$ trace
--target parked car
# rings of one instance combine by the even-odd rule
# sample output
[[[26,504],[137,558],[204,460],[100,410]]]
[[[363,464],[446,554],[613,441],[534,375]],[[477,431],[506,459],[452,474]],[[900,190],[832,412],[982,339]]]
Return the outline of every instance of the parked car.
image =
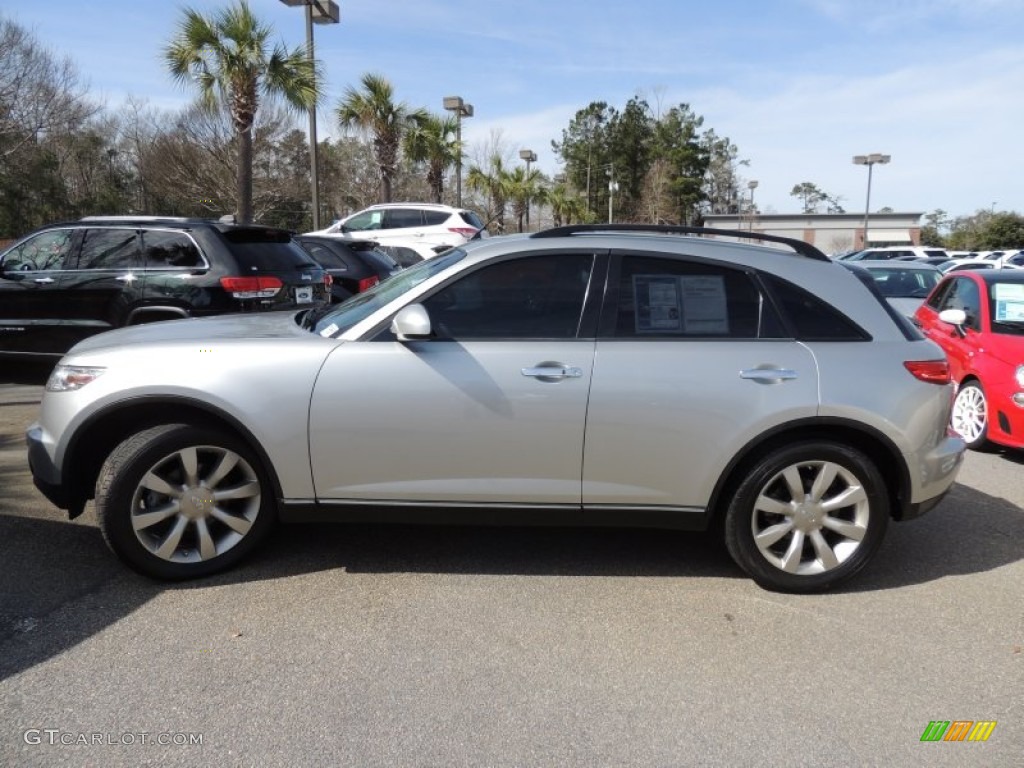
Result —
[[[917,309],[941,278],[942,274],[936,267],[923,263],[898,260],[876,261],[864,260],[843,265],[853,269],[860,267],[866,270],[875,282],[883,297],[898,311],[911,319]]]
[[[238,563],[257,546],[277,519],[624,526],[721,531],[730,555],[756,582],[770,589],[807,593],[832,587],[860,571],[876,553],[890,521],[919,517],[940,502],[957,475],[965,443],[947,431],[953,394],[945,354],[887,305],[863,270],[855,274],[802,241],[743,231],[734,237],[767,241],[776,247],[699,236],[707,230],[668,226],[578,225],[472,242],[414,266],[341,304],[288,315],[276,313],[119,329],[82,342],[61,360],[47,383],[37,422],[28,428],[29,463],[37,485],[51,501],[77,516],[91,497],[107,544],[130,566],[157,578],[199,577]],[[860,383],[870,369],[872,387]]]
[[[474,211],[439,204],[421,203],[387,203],[371,206],[339,221],[325,229],[307,234],[370,236],[383,246],[397,246],[414,250],[422,258],[429,258],[446,249],[467,242],[479,233],[483,237],[487,236],[484,225]]]
[[[84,338],[109,329],[155,321],[231,313],[299,309],[328,301],[330,277],[284,230],[253,226],[244,227],[210,220],[163,217],[87,217],[79,220],[51,225],[29,234],[0,255],[0,354],[26,356],[59,355]]]
[[[344,239],[326,236],[300,235],[295,238],[332,278],[331,297],[335,303],[367,290],[402,269],[387,253],[378,249],[378,244],[373,240]]]
[[[993,444],[1014,448],[1024,448],[1024,270],[968,270],[947,275],[918,310],[916,316],[922,330],[945,350],[950,363],[951,375],[957,387],[951,420],[951,427],[963,437],[970,448],[981,449]]]
[[[959,258],[948,260],[935,265],[944,274],[948,272],[968,270],[985,270],[997,268],[997,264],[993,262],[971,258]]]
[[[841,257],[842,261],[852,261],[871,260],[876,261],[896,259],[918,259],[931,258],[943,256],[948,258],[948,254],[944,249],[924,246],[893,246],[889,247],[877,247],[864,249]]]

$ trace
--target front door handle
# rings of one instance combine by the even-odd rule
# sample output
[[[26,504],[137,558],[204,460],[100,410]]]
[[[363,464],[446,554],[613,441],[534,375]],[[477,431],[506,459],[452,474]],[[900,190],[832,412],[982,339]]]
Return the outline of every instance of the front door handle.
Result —
[[[740,378],[766,383],[774,383],[779,381],[796,379],[798,375],[796,371],[791,369],[775,368],[756,368],[740,370]]]
[[[523,376],[541,379],[555,380],[569,378],[580,378],[583,374],[582,369],[578,367],[553,365],[548,364],[539,366],[520,369]]]
[[[46,277],[41,278],[36,278],[32,281],[37,284],[50,284],[55,282],[54,278]]]

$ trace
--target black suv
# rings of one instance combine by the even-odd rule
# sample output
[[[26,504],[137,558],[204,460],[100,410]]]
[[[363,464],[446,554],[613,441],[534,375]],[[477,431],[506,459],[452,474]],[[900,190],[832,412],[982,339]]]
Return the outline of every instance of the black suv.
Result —
[[[81,339],[117,327],[161,320],[241,312],[300,309],[329,301],[331,278],[286,231],[262,226],[242,226],[210,220],[163,217],[87,217],[77,221],[51,225],[30,234],[0,255],[0,354],[37,355],[62,354]]]
[[[378,249],[378,244],[371,240],[343,239],[336,236],[297,235],[296,240],[332,277],[332,302],[338,302],[365,291],[403,268],[387,253]]]

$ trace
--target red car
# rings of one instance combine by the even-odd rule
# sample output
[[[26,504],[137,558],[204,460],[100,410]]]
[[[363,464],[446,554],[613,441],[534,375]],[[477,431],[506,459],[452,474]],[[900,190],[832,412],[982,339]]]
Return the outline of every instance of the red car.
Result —
[[[915,313],[915,320],[927,336],[939,344],[947,353],[952,377],[957,389],[950,426],[966,441],[969,448],[980,449],[991,443],[1018,449],[1024,448],[1024,270],[997,269],[981,271],[962,271],[947,275],[932,291],[925,302]]]

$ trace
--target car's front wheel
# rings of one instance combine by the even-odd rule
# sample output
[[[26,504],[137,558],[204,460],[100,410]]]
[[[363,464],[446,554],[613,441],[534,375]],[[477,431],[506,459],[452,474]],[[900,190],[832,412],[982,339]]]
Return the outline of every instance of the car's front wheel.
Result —
[[[988,447],[989,443],[987,438],[988,416],[986,400],[984,391],[979,383],[975,381],[970,381],[962,385],[957,391],[952,409],[951,424],[952,429],[963,438],[968,448],[978,450]]]
[[[854,575],[869,561],[881,544],[888,522],[890,504],[884,481],[873,461],[859,451],[841,444],[825,441],[809,441],[774,450],[758,460],[740,484],[725,514],[725,542],[732,557],[757,583],[770,590],[800,593],[823,591]]]
[[[95,502],[99,525],[107,543],[118,556],[136,570],[151,577],[176,580],[204,576],[232,566],[248,554],[269,533],[275,518],[274,503],[267,478],[253,452],[237,437],[215,430],[181,424],[157,426],[140,432],[125,440],[109,455],[99,474]]]

